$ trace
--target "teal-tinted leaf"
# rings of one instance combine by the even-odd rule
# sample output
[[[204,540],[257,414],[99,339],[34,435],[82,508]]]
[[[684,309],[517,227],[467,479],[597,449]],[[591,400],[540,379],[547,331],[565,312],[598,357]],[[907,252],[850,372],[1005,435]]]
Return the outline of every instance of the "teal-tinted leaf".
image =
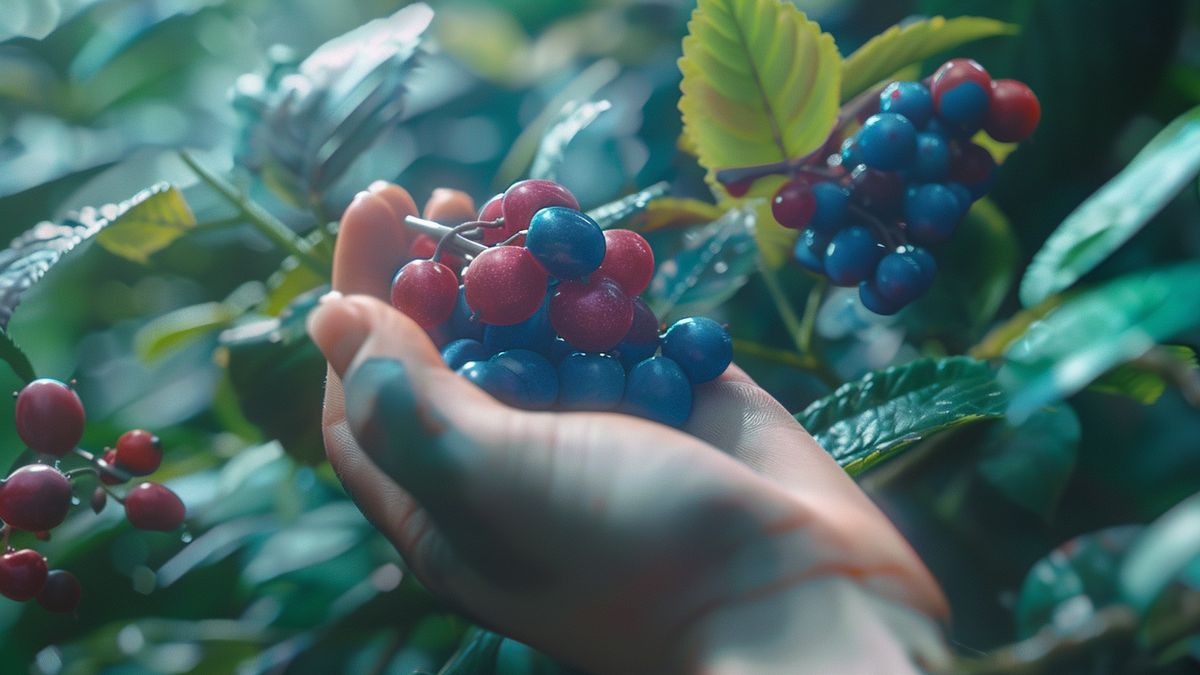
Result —
[[[25,37],[39,40],[50,34],[59,23],[63,11],[57,0],[9,0],[5,3],[4,11],[0,13],[0,41],[8,40],[17,37]]]
[[[428,6],[417,2],[384,19],[375,20],[326,43],[299,64],[280,62],[266,78],[248,74],[239,80],[235,104],[243,114],[245,124],[238,162],[259,173],[281,196],[297,205],[308,206],[330,188],[377,139],[398,124],[405,110],[404,83],[415,62],[421,37],[434,15]]]
[[[665,231],[648,236],[654,249],[657,268],[646,294],[646,300],[660,320],[669,323],[684,316],[705,314],[728,299],[742,287],[756,268],[757,248],[754,235],[756,214],[752,207],[738,207],[727,212],[723,217],[709,224],[683,231]]]
[[[35,370],[24,351],[16,345],[7,332],[0,331],[0,359],[9,365],[15,374],[25,382],[30,382],[36,378]]]
[[[1067,288],[1094,268],[1134,235],[1200,172],[1200,108],[1196,108],[1173,122],[1149,143],[1121,173],[1089,198],[1064,220],[1035,256],[1021,283],[1020,295],[1022,303],[1029,308],[1051,295]]]
[[[1200,263],[1186,263],[1167,268],[1127,275],[1070,298],[1044,318],[1036,322],[1005,350],[1001,379],[1013,395],[1009,413],[1020,421],[1042,406],[1077,392],[1105,372],[1148,351],[1157,343],[1200,323],[1200,267]]]
[[[356,507],[349,501],[338,501],[305,513],[299,521],[277,532],[267,540],[242,571],[243,576],[248,583],[260,584],[285,574],[322,563],[337,557],[354,547],[368,535],[371,528]]]
[[[489,675],[494,672],[497,657],[503,638],[497,634],[479,628],[475,628],[468,632],[463,645],[447,663],[438,671],[438,675]]]
[[[644,189],[588,211],[588,215],[599,224],[602,229],[609,229],[619,225],[628,219],[646,210],[651,202],[666,194],[669,189],[669,184],[665,182],[659,182]]]
[[[1020,590],[1015,611],[1018,636],[1025,639],[1048,625],[1065,634],[1088,621],[1097,609],[1118,600],[1118,582],[1122,560],[1144,528],[1138,525],[1125,525],[1108,528],[1077,537],[1061,545],[1033,566],[1027,574]]]
[[[558,174],[563,162],[566,149],[576,136],[590,125],[604,112],[612,108],[612,104],[606,100],[583,102],[571,101],[561,109],[558,117],[542,138],[530,169],[529,178],[558,180]]]
[[[1054,512],[1075,466],[1081,431],[1078,417],[1069,405],[1063,404],[1055,407],[1042,409],[1016,427],[998,423],[988,431],[983,442],[985,456],[977,467],[981,477],[1012,501],[1048,520]]]
[[[1194,561],[1200,558],[1200,492],[1180,503],[1146,527],[1145,531],[1129,552],[1120,570],[1120,594],[1122,599],[1139,610],[1147,610],[1167,587]]]
[[[1144,405],[1151,405],[1159,399],[1168,386],[1168,373],[1178,372],[1184,376],[1190,371],[1195,371],[1199,365],[1196,352],[1189,347],[1178,345],[1163,345],[1155,348],[1143,358],[1120,365],[1103,374],[1088,387],[1088,390],[1127,397]]]
[[[146,263],[152,254],[165,248],[196,225],[196,220],[181,192],[172,185],[161,183],[141,192],[122,204],[102,208],[99,213],[107,219],[108,223],[97,237],[97,241],[106,249],[115,254],[139,263]]]
[[[860,380],[844,384],[827,397],[818,400],[796,415],[797,419],[850,474],[856,474],[883,460],[891,457],[904,448],[942,430],[974,421],[1002,417],[1007,400],[989,364],[965,357],[952,357],[938,360],[924,359],[870,373]]]
[[[262,284],[258,282],[248,282],[237,288],[228,298],[220,302],[208,302],[181,308],[155,318],[140,328],[135,336],[135,351],[143,361],[152,362],[204,336],[228,327],[263,299],[264,295]]]

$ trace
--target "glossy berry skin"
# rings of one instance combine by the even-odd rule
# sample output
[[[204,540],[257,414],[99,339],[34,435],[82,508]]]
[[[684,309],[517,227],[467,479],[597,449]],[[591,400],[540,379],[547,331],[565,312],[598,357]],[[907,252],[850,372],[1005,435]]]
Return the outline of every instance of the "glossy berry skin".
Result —
[[[905,305],[915,300],[928,291],[934,280],[937,268],[935,260],[929,252],[922,247],[905,246],[889,253],[881,259],[874,276],[873,287],[880,297],[890,303]]]
[[[812,186],[812,193],[816,204],[808,226],[816,231],[826,234],[832,234],[845,223],[847,214],[850,195],[846,189],[832,182],[819,182]]]
[[[732,362],[733,352],[732,338],[724,327],[715,321],[704,317],[690,317],[678,321],[667,330],[663,338],[663,355],[675,361],[684,371],[693,385],[703,384],[720,376]]]
[[[996,171],[996,164],[990,153],[984,148],[974,143],[964,143],[952,154],[948,178],[952,181],[962,184],[970,193],[973,200],[979,199],[989,191],[994,183]]]
[[[971,192],[965,186],[960,183],[954,182],[943,183],[956,197],[959,201],[960,206],[966,211],[974,201]]]
[[[574,196],[561,185],[547,180],[532,179],[518,182],[509,187],[502,199],[502,209],[504,220],[503,235],[495,241],[501,241],[522,230],[530,228],[532,219],[537,212],[547,207],[561,207],[578,211],[580,206]]]
[[[802,229],[810,224],[817,207],[817,202],[810,183],[802,178],[796,178],[782,184],[772,199],[772,212],[775,219],[780,225],[790,229]]]
[[[622,363],[626,368],[630,368],[641,361],[654,355],[658,350],[660,341],[659,330],[659,321],[651,309],[639,298],[634,298],[632,302],[633,308],[633,319],[629,329],[616,348],[616,352]]]
[[[555,336],[549,317],[549,307],[550,295],[547,294],[538,310],[529,318],[519,323],[505,326],[489,325],[484,330],[482,343],[491,355],[511,349],[524,348],[539,352],[547,351]]]
[[[808,228],[802,232],[793,249],[794,258],[805,269],[818,274],[824,274],[825,252],[831,236],[817,232],[814,228]]]
[[[0,594],[12,600],[23,602],[33,599],[42,591],[47,580],[48,570],[45,558],[31,548],[0,555]]]
[[[33,532],[48,531],[58,526],[66,517],[71,506],[72,490],[70,482],[63,474],[53,467],[41,464],[34,464],[22,467],[13,472],[0,486],[0,519],[15,529]]]
[[[518,405],[526,409],[543,410],[551,408],[558,399],[558,376],[556,368],[542,355],[526,349],[515,349],[500,353],[490,359],[492,364],[508,370],[518,377],[523,386],[523,395]]]
[[[579,351],[560,337],[555,337],[546,353],[548,360],[556,364],[560,363],[563,359],[572,354]]]
[[[482,222],[494,222],[503,217],[503,193],[494,196],[482,206],[477,219]],[[506,227],[483,228],[483,243],[489,246],[497,244],[511,236],[506,234]]]
[[[890,215],[898,212],[902,205],[904,189],[904,182],[899,173],[874,169],[864,165],[860,165],[851,172],[850,185],[851,196],[854,202],[866,209],[880,215]]]
[[[930,132],[922,132],[917,134],[917,148],[909,179],[924,183],[942,181],[945,177],[950,167],[950,148],[944,136]]]
[[[992,81],[990,105],[984,129],[993,139],[1003,142],[1020,142],[1026,140],[1035,130],[1040,119],[1040,104],[1036,96],[1028,86],[1018,80],[1003,79]]]
[[[615,281],[596,275],[587,282],[562,282],[557,288],[551,300],[550,319],[556,333],[579,350],[591,352],[603,352],[613,348],[624,338],[633,322],[633,303]]]
[[[108,500],[108,495],[104,488],[100,486],[95,488],[90,499],[90,505],[94,513],[99,514],[106,508]]]
[[[906,117],[893,113],[880,113],[870,116],[858,133],[857,147],[863,163],[870,167],[885,171],[894,171],[903,169],[910,165],[914,157],[916,149],[916,128]]]
[[[831,282],[840,286],[853,286],[873,275],[876,265],[885,252],[884,247],[867,228],[860,226],[851,226],[841,231],[832,238],[826,250],[824,265],[825,271]]]
[[[895,314],[903,308],[904,304],[893,302],[882,297],[871,281],[863,281],[859,286],[859,297],[861,302],[864,307],[873,313],[886,316]]]
[[[158,469],[161,464],[163,455],[160,439],[149,431],[138,429],[125,432],[118,440],[114,458],[117,466],[134,475],[141,476],[149,475]]]
[[[969,135],[981,128],[988,114],[991,96],[991,77],[979,63],[970,59],[960,58],[948,61],[935,72],[930,88],[934,104],[934,109],[939,118],[952,129],[963,135]]]
[[[490,357],[491,353],[483,344],[476,340],[470,339],[460,339],[451,342],[441,349],[442,359],[450,370],[457,370],[472,361],[483,361]]]
[[[50,570],[41,591],[37,596],[37,601],[45,610],[56,613],[70,613],[76,610],[80,602],[82,593],[80,583],[72,573],[64,570]]]
[[[592,273],[599,267],[605,256],[606,244],[603,232],[591,218],[579,211],[562,207],[550,207],[537,212],[530,223],[525,246],[550,275],[563,280],[578,280]]]
[[[67,385],[54,379],[38,379],[25,386],[17,396],[15,408],[15,423],[18,434],[27,447],[39,453],[62,457],[71,452],[78,444],[82,437],[85,423],[85,413],[83,405],[77,394]]]
[[[458,339],[467,339],[482,340],[485,328],[484,324],[473,317],[473,312],[466,302],[464,285],[460,284],[458,290],[454,310],[446,321],[434,329],[443,342],[452,341]]]
[[[484,323],[496,325],[512,325],[528,319],[538,310],[544,299],[548,278],[546,273],[526,247],[504,246],[489,249],[483,252],[472,261],[464,278],[464,292],[467,303],[477,314],[477,318]]]
[[[423,328],[431,329],[448,320],[454,311],[458,296],[458,277],[449,267],[431,260],[414,260],[404,265],[394,278],[391,289],[391,304]]]
[[[610,356],[602,354],[574,353],[564,358],[558,365],[559,389],[559,406],[565,410],[607,411],[615,409],[621,402],[625,387],[625,370],[620,361]]]
[[[520,407],[527,396],[526,387],[519,377],[510,370],[490,361],[475,361],[466,364],[458,370],[458,374],[482,389],[495,398],[505,404]]]
[[[624,229],[611,229],[603,232],[606,248],[604,258],[599,268],[599,273],[612,279],[621,286],[628,296],[635,297],[644,292],[649,285],[654,274],[655,266],[653,251],[646,239],[636,232]]]
[[[920,82],[902,81],[897,81],[891,83],[884,88],[880,95],[880,111],[886,113],[895,113],[903,116],[909,120],[914,126],[923,127],[931,117],[933,112],[933,103],[931,94],[928,88]]]
[[[852,136],[845,139],[840,146],[841,166],[849,169],[854,167],[863,163],[860,151],[858,147],[857,136]]]
[[[628,413],[675,427],[681,427],[690,416],[693,402],[692,386],[682,368],[672,360],[663,356],[655,356],[637,364],[627,373],[625,393],[622,409]]]
[[[905,210],[905,219],[909,236],[914,242],[924,245],[936,244],[948,240],[963,217],[964,211],[958,197],[945,185],[935,183],[920,186],[906,199]]]
[[[124,470],[116,464],[116,449],[108,449],[100,461],[100,479],[106,485],[118,485],[126,482],[121,477],[114,473],[106,471],[106,467],[111,467],[120,470]]]
[[[176,494],[164,486],[156,483],[144,482],[131,490],[126,496],[124,505],[127,519],[135,527],[143,530],[169,532],[179,528],[182,524],[186,515],[186,507]]]

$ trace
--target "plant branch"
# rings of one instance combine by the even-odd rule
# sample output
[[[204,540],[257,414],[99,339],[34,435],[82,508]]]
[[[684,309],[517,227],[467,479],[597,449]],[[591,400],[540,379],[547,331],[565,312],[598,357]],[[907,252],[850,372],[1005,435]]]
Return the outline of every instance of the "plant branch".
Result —
[[[805,369],[810,371],[831,388],[836,388],[840,383],[839,378],[811,351],[815,322],[816,308],[810,309],[806,307],[804,320],[799,319],[784,292],[775,273],[760,256],[758,262],[759,270],[769,294],[801,360]],[[813,292],[810,292],[809,304],[812,305]],[[818,283],[818,287],[823,292],[823,287]],[[817,293],[818,303],[821,293]],[[811,310],[812,317],[808,316]]]
[[[805,307],[800,326],[801,331],[799,347],[804,354],[812,354],[813,341],[817,316],[821,300],[828,286],[828,281],[826,277],[821,277],[814,284],[807,297]]]
[[[179,151],[179,157],[201,180],[212,188],[224,199],[236,208],[246,221],[280,248],[296,258],[301,263],[318,273],[323,278],[328,278],[329,272],[327,264],[316,255],[309,244],[264,208],[250,200],[231,184],[199,163],[187,151]]]
[[[488,247],[484,245],[466,238],[459,234],[453,232],[453,228],[428,220],[409,215],[405,219],[406,225],[412,229],[440,240],[446,236],[445,245],[456,252],[474,256],[486,251]]]

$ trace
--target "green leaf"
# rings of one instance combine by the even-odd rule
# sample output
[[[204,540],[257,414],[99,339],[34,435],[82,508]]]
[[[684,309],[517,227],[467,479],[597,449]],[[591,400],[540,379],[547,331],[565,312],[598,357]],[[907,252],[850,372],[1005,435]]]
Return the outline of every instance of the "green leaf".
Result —
[[[1089,390],[1126,397],[1145,405],[1150,405],[1156,402],[1165,391],[1168,385],[1167,371],[1180,368],[1180,372],[1196,370],[1199,365],[1196,352],[1189,347],[1178,345],[1164,345],[1154,349],[1159,354],[1155,364],[1144,363],[1139,360],[1120,365],[1103,374],[1088,387]]]
[[[714,177],[718,169],[771,163],[804,156],[822,145],[837,121],[842,61],[832,38],[791,4],[780,0],[700,0],[689,22],[679,65],[682,75],[680,107],[688,146],[693,147],[714,191],[726,195]],[[761,253],[774,268],[787,259],[787,249],[796,234],[780,227],[763,227],[759,229]],[[769,199],[767,182],[777,185],[781,177],[759,181],[747,199]]]
[[[1016,25],[982,17],[965,16],[947,19],[940,15],[927,19],[893,26],[870,40],[844,60],[842,68],[841,102],[845,102],[889,78],[900,69],[971,41],[994,36],[1015,34],[1020,30]]]
[[[1118,597],[1118,577],[1122,559],[1143,530],[1141,525],[1121,525],[1082,535],[1064,543],[1034,565],[1027,574],[1019,592],[1015,613],[1018,637],[1027,638],[1048,625],[1066,633],[1091,619],[1095,609],[1115,602]]]
[[[978,465],[979,475],[989,484],[1012,501],[1047,520],[1052,517],[1075,466],[1081,434],[1080,422],[1073,409],[1066,404],[1040,410],[1020,425],[1015,426],[998,423],[988,431],[983,440],[984,457]]]
[[[439,671],[437,675],[491,675],[495,669],[496,661],[503,638],[495,633],[479,628],[475,628],[468,632],[463,645]]]
[[[661,229],[710,222],[720,217],[725,212],[720,206],[701,200],[689,198],[666,197],[652,202],[647,209],[643,221],[638,229],[642,232],[649,232]]]
[[[731,297],[744,285],[756,268],[757,252],[753,234],[756,215],[752,208],[743,207],[733,209],[712,223],[684,231],[666,231],[650,234],[648,240],[655,251],[656,271],[646,292],[646,301],[661,321],[669,323],[675,319],[697,314],[705,314]]]
[[[922,359],[868,374],[860,380],[844,384],[828,396],[816,401],[795,417],[850,474],[854,475],[897,453],[902,449],[940,431],[971,422],[1003,416],[1007,399],[988,364],[965,357],[951,357],[943,359]]]
[[[553,180],[558,180],[558,173],[563,163],[566,149],[576,136],[589,126],[603,113],[612,107],[611,102],[605,100],[584,102],[570,101],[560,110],[559,115],[542,138],[532,162],[529,173],[530,178]]]
[[[1019,297],[1025,306],[1035,305],[1051,295],[1069,287],[1085,274],[1093,269],[1133,236],[1200,172],[1200,108],[1195,108],[1170,124],[1151,141],[1122,172],[1090,197],[1065,219],[1034,257],[1022,280]]]
[[[1130,551],[1120,569],[1120,595],[1123,600],[1141,611],[1149,609],[1162,592],[1195,560],[1200,558],[1200,492],[1181,502],[1149,525]]]
[[[595,208],[588,211],[588,215],[603,229],[610,229],[645,211],[669,191],[669,184],[664,181],[652,185],[644,189]]]
[[[1200,323],[1200,295],[1194,291],[1200,287],[1200,263],[1193,262],[1125,276],[1070,298],[1042,319],[1033,323],[1023,335],[1009,345],[1005,352],[1001,378],[1012,397],[1008,413],[1020,421],[1042,406],[1075,393],[1112,368],[1144,354],[1157,343]]]
[[[262,299],[264,294],[261,283],[251,281],[240,286],[222,302],[208,302],[181,308],[155,318],[141,327],[136,334],[134,340],[135,351],[143,361],[150,363],[204,336],[228,327]]]
[[[109,222],[96,238],[103,247],[116,255],[144,264],[148,262],[149,256],[165,248],[196,225],[196,219],[180,191],[172,185],[161,183],[141,192],[123,204],[100,210]]]
[[[7,332],[0,331],[0,359],[9,365],[18,377],[27,383],[37,378],[36,373],[28,357],[21,348],[17,346]]]

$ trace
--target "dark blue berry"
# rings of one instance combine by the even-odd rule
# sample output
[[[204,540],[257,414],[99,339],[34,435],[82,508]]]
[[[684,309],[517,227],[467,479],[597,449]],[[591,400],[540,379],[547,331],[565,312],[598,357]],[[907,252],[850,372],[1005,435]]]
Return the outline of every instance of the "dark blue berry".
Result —
[[[825,258],[825,251],[829,243],[830,237],[817,232],[811,228],[803,230],[794,247],[794,257],[801,266],[810,271],[819,274],[825,274],[824,262]]]
[[[518,406],[530,409],[547,409],[553,406],[557,400],[558,392],[558,377],[556,369],[544,356],[526,349],[514,349],[497,354],[491,358],[490,363],[508,370],[518,377],[524,385],[524,396]]]
[[[905,201],[905,220],[910,238],[918,244],[929,245],[940,243],[950,238],[961,219],[964,213],[959,197],[947,186],[935,183],[920,186]]]
[[[904,182],[899,173],[874,169],[864,165],[859,165],[851,172],[850,185],[852,199],[862,207],[878,215],[886,216],[898,213],[903,203],[904,191]]]
[[[959,136],[968,137],[981,129],[986,119],[990,102],[990,93],[976,82],[965,81],[944,92],[939,99],[937,113],[942,122]]]
[[[916,148],[916,129],[906,117],[895,113],[878,113],[868,118],[857,135],[857,151],[861,157],[863,163],[873,168],[886,171],[893,171],[905,168],[912,162]]]
[[[441,349],[442,358],[450,370],[457,370],[472,361],[485,361],[492,353],[481,343],[476,340],[467,338],[452,341]]]
[[[551,362],[556,364],[561,362],[564,358],[579,351],[561,337],[556,337],[551,343],[546,355]]]
[[[490,361],[472,361],[462,367],[456,372],[505,404],[524,408],[524,403],[528,397],[527,388],[520,378],[509,369]]]
[[[655,313],[640,299],[633,299],[634,316],[629,330],[614,351],[626,368],[631,368],[638,363],[652,356],[657,352],[660,341],[659,331],[660,325]]]
[[[880,112],[895,113],[905,116],[915,126],[920,127],[926,124],[933,112],[933,101],[929,89],[921,82],[897,81],[888,85],[880,94]]]
[[[915,158],[911,168],[910,179],[921,183],[936,182],[944,179],[950,165],[950,146],[942,135],[926,131],[917,134],[917,148]]]
[[[881,296],[870,281],[863,281],[859,286],[859,295],[861,303],[867,309],[876,314],[885,315],[892,315],[902,309],[903,304],[890,301]]]
[[[936,262],[930,253],[922,247],[904,246],[884,256],[877,267],[874,279],[873,289],[883,299],[891,303],[901,305],[908,304],[922,295],[931,287],[936,273]]]
[[[582,212],[564,207],[550,207],[538,211],[530,221],[525,246],[549,274],[559,279],[572,280],[581,279],[596,270],[603,260],[606,250],[606,242],[602,231],[595,221]]]
[[[961,183],[954,182],[950,182],[945,184],[948,189],[958,198],[960,206],[964,212],[970,207],[974,200],[970,190]]]
[[[626,378],[626,386],[622,409],[629,413],[676,427],[682,426],[691,414],[693,396],[691,384],[681,367],[672,360],[663,356],[655,356],[639,363],[630,370]]]
[[[840,148],[840,152],[842,160],[842,166],[849,167],[853,167],[862,163],[861,155],[858,150],[857,139],[854,135],[843,140]]]
[[[704,317],[689,317],[676,322],[665,332],[662,345],[663,355],[673,360],[684,370],[692,384],[700,384],[713,380],[722,374],[732,361],[733,351],[732,339],[726,329],[715,321]]]
[[[615,409],[621,402],[625,387],[625,369],[618,360],[608,355],[575,353],[566,357],[558,364],[559,388],[559,405],[565,410],[581,410],[602,411]]]
[[[851,226],[837,233],[831,240],[826,250],[824,265],[826,274],[834,284],[842,286],[853,286],[873,275],[878,262],[885,252],[883,245],[870,230],[861,226]]]
[[[812,186],[812,192],[816,202],[816,206],[809,223],[809,227],[826,234],[832,234],[844,224],[848,208],[849,194],[846,189],[832,182],[821,182]]]
[[[512,349],[527,349],[544,354],[548,351],[555,336],[549,317],[549,295],[538,311],[528,319],[519,323],[510,325],[486,325],[483,334],[483,343],[492,354]]]
[[[436,329],[446,340],[466,339],[482,340],[484,328],[482,322],[472,318],[473,313],[465,299],[464,287],[460,284],[455,308],[449,319]]]

